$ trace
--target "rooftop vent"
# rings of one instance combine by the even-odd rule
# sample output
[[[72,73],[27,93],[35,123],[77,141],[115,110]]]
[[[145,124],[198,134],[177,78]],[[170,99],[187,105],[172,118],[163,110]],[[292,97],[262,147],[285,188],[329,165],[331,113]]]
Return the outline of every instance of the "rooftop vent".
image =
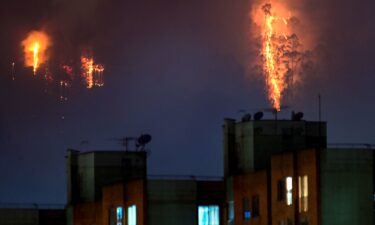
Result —
[[[304,113],[303,112],[299,112],[295,113],[296,112],[292,111],[292,118],[290,118],[294,121],[301,121],[304,115]]]
[[[254,120],[256,120],[257,121],[262,119],[264,114],[262,113],[264,112],[258,112],[254,114]]]
[[[243,122],[247,122],[251,120],[251,114],[248,113],[244,115],[241,120]]]

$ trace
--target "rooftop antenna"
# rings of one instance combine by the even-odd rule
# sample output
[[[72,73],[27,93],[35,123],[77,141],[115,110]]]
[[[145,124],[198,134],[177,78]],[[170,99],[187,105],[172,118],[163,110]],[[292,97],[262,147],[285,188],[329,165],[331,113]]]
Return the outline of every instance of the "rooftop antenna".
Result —
[[[80,149],[83,149],[83,146],[89,146],[90,144],[89,140],[81,140],[79,146],[80,144]]]
[[[291,107],[284,105],[286,106],[282,106],[281,105],[280,110],[278,110],[275,108],[265,108],[261,111],[267,112],[271,112],[273,115],[274,113],[275,121],[279,120],[278,119],[278,113],[282,111],[290,108]]]
[[[320,123],[321,121],[321,96],[319,92],[318,97],[318,117]]]
[[[147,134],[142,134],[138,137],[129,137],[115,138],[111,139],[111,140],[119,142],[124,148],[125,151],[130,151],[129,147],[129,143],[132,142],[134,143],[134,147],[136,151],[144,151],[145,149],[146,144],[147,144],[151,141],[152,137],[151,135]]]
[[[151,141],[152,137],[151,135],[147,134],[143,134],[139,137],[138,137],[136,145],[137,151],[139,147],[140,148],[142,148],[139,150],[144,151],[145,149],[145,145],[149,143]]]
[[[275,135],[277,134],[278,128],[278,113],[285,109],[287,109],[290,107],[288,106],[282,106],[281,105],[280,110],[278,110],[275,108],[266,108],[262,110],[266,112],[272,112],[270,113],[274,114],[275,120]]]

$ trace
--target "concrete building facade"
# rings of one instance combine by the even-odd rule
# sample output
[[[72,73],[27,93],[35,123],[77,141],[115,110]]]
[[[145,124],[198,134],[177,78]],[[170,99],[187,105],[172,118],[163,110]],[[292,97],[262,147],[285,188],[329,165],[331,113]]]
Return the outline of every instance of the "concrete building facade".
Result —
[[[81,225],[156,225],[160,224],[167,225],[218,225],[222,224],[237,225],[348,225],[356,224],[374,225],[375,157],[372,149],[364,147],[348,148],[327,148],[326,122],[310,122],[294,118],[290,120],[244,120],[240,122],[230,119],[226,119],[223,126],[224,168],[224,179],[215,180],[190,177],[181,178],[147,177],[146,153],[142,151],[98,151],[85,153],[69,150],[67,155],[68,199],[68,224]]]
[[[0,204],[0,225],[66,225],[66,211],[64,205],[51,205],[29,204]]]
[[[226,119],[224,125],[224,162],[226,186],[226,199],[227,203],[226,224],[236,224],[290,225],[299,224],[303,225],[362,224],[373,225],[374,163],[373,150],[357,148],[345,149],[335,149],[327,148],[325,123],[319,122],[293,121],[244,121],[238,122]]]
[[[102,189],[107,185],[117,182],[122,182],[140,179],[145,179],[147,171],[146,156],[147,153],[143,151],[99,151],[85,152],[81,153],[75,150],[68,150],[66,158],[67,167],[67,214],[68,224],[98,224],[102,217],[102,207],[101,203],[102,197]]]
[[[68,224],[81,225],[121,225],[125,224],[132,225],[155,225],[159,224],[168,225],[180,224],[185,225],[203,224],[218,225],[222,223],[222,213],[224,201],[224,184],[222,179],[187,177],[146,177],[146,152],[116,151],[97,151],[85,153],[69,150],[67,155],[68,199]],[[124,166],[123,162],[129,163]]]

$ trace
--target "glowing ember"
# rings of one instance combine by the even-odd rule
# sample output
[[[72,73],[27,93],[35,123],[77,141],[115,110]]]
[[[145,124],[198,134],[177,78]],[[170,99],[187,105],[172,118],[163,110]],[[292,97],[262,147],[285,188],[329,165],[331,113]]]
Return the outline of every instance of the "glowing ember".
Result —
[[[284,5],[267,3],[259,7],[253,15],[253,19],[260,29],[261,34],[262,46],[261,53],[263,61],[263,73],[265,77],[268,95],[268,97],[276,111],[280,111],[283,95],[287,88],[297,81],[296,75],[298,75],[296,65],[301,61],[302,55],[299,51],[301,47],[299,40],[289,23],[291,21],[296,21],[296,17],[291,17],[290,13]]]
[[[71,80],[73,80],[74,76],[73,70],[72,66],[66,65],[62,65],[61,67],[66,74],[68,75]]]
[[[95,65],[94,72],[95,77],[94,75],[95,80],[94,82],[95,86],[101,87],[104,86],[103,76],[104,68],[101,64],[97,64],[99,65]]]
[[[60,81],[59,85],[60,89],[60,98],[59,96],[60,101],[67,101],[68,99],[68,89],[70,86],[69,82],[67,81],[62,81],[64,80]]]
[[[12,66],[11,71],[12,80],[14,81],[15,79],[15,62],[12,62],[11,65]]]
[[[35,76],[37,71],[37,70],[41,64],[45,62],[48,58],[46,52],[51,43],[50,42],[49,37],[44,32],[38,31],[33,31],[28,34],[28,35],[26,39],[22,41],[21,45],[24,47],[25,66],[29,66],[33,67],[33,70]]]
[[[81,59],[81,67],[83,71],[82,75],[86,83],[86,87],[91,89],[94,85],[100,87],[104,85],[103,78],[103,73],[104,69],[103,65],[94,63],[94,59],[91,57],[82,56]]]
[[[87,88],[92,88],[93,86],[93,66],[94,62],[92,58],[88,58],[84,56],[81,57],[81,62],[82,66],[83,74],[82,73],[84,80],[85,78]]]
[[[48,82],[52,82],[54,80],[53,75],[49,69],[48,70],[48,66],[45,70],[44,79]]]

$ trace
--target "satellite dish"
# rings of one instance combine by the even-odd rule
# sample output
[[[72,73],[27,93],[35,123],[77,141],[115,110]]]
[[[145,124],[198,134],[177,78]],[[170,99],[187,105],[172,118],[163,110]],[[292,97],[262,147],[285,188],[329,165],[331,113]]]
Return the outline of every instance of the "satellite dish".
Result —
[[[292,116],[292,120],[295,121],[301,121],[304,115],[304,113],[302,112],[294,113],[293,111]]]
[[[262,119],[264,114],[262,113],[264,112],[258,112],[254,114],[254,120],[256,120],[257,121]]]
[[[143,134],[145,135],[141,135],[137,140],[138,144],[142,146],[143,146],[151,141],[152,138],[151,135],[147,134]]]
[[[251,114],[248,113],[246,114],[242,117],[242,122],[247,122],[251,120]]]

